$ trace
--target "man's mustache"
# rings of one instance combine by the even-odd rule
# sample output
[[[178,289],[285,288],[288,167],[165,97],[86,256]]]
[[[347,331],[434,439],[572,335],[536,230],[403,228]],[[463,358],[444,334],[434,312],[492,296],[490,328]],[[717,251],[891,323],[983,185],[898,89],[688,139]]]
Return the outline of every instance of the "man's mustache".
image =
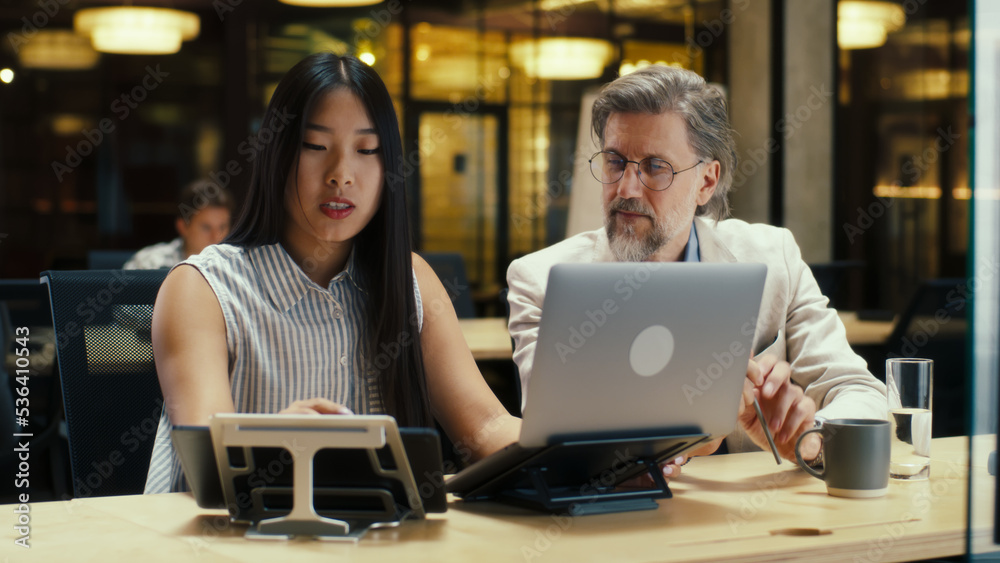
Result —
[[[609,207],[609,211],[619,211],[629,213],[636,213],[646,215],[651,217],[653,215],[653,211],[642,204],[642,202],[636,199],[624,199],[619,197],[612,201]]]

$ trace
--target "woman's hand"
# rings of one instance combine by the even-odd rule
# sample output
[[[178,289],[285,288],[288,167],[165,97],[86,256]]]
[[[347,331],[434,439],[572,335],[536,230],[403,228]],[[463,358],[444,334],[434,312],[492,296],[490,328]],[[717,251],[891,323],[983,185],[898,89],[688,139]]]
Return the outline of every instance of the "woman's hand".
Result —
[[[345,406],[323,398],[316,397],[292,402],[289,406],[282,410],[277,414],[334,414],[351,415],[355,414],[350,409]]]

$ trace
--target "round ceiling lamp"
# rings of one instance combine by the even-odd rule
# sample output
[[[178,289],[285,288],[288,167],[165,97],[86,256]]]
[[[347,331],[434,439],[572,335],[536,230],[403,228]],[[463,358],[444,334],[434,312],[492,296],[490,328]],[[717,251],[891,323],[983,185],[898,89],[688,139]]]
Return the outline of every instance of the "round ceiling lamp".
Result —
[[[894,2],[870,0],[841,0],[838,4],[838,22],[837,27],[838,45],[843,49],[858,49],[873,48],[881,46],[886,42],[887,33],[901,29],[905,23],[906,17],[902,6]]]
[[[536,40],[526,40],[513,43],[510,52],[511,59],[522,68],[529,77],[550,80],[573,80],[597,78],[602,75],[605,67],[613,55],[613,46],[605,40],[589,38],[557,37],[547,37]]]
[[[306,7],[352,7],[365,6],[377,4],[383,0],[278,0],[282,3],[295,6]]]
[[[18,55],[21,65],[26,68],[33,68],[51,70],[83,70],[92,68],[96,66],[100,57],[99,53],[92,48],[90,40],[86,37],[67,29],[44,29],[38,31],[35,37],[20,48]]]
[[[180,50],[182,42],[196,38],[200,30],[200,20],[195,13],[163,8],[126,6],[120,7],[89,8],[78,11],[74,19],[74,27],[77,32],[90,36],[93,46],[97,51],[124,54],[173,54]]]

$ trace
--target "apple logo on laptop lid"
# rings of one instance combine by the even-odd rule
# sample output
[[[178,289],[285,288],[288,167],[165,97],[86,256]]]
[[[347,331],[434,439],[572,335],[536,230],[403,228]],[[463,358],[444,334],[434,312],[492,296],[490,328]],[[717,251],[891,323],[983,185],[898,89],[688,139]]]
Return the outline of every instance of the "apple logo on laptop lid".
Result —
[[[671,360],[674,350],[674,338],[669,329],[661,325],[653,325],[644,329],[636,336],[631,345],[629,353],[630,366],[638,375],[647,377],[655,375],[663,370]]]

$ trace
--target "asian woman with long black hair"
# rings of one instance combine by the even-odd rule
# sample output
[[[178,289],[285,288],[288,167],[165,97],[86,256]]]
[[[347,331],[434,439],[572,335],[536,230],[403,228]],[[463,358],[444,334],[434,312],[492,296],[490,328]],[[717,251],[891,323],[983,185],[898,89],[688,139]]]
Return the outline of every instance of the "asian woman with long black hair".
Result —
[[[212,414],[226,412],[289,413],[384,413],[393,415],[401,426],[430,426],[436,420],[472,460],[489,454],[516,440],[521,422],[506,411],[483,380],[465,342],[448,294],[431,268],[412,251],[406,212],[402,149],[397,119],[389,94],[375,71],[357,59],[319,52],[304,59],[287,73],[275,90],[258,134],[247,198],[227,240],[176,266],[162,284],[154,309],[152,335],[157,370],[165,401],[146,484],[146,493],[185,490],[184,478],[169,439],[170,424],[206,425]]]

